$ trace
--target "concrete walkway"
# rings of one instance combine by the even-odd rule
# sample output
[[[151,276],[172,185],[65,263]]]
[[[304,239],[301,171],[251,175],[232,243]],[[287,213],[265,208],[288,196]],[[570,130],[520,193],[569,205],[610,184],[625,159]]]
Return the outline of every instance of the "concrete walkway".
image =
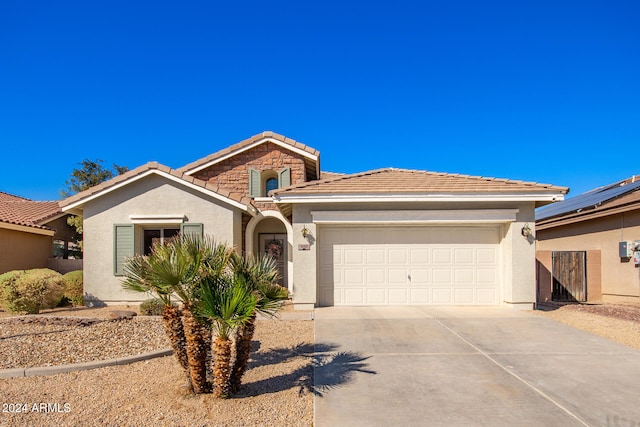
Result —
[[[319,362],[315,372],[315,426],[449,426],[472,425],[501,426],[565,426],[640,425],[640,352],[534,314],[497,307],[355,307],[346,308],[335,307],[315,309],[316,356]]]

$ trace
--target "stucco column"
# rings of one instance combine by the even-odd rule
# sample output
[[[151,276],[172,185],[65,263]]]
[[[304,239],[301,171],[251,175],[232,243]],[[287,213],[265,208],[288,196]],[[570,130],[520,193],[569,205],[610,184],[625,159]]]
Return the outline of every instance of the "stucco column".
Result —
[[[309,310],[314,308],[317,300],[317,250],[318,228],[313,222],[308,208],[302,208],[294,205],[293,212],[293,238],[292,259],[295,266],[293,273],[293,301],[295,309]],[[304,237],[302,231],[305,227],[308,231],[307,237]]]
[[[505,240],[502,245],[505,252],[504,286],[503,301],[514,308],[533,309],[536,297],[535,268],[535,224],[534,211],[532,207],[522,207],[519,212],[516,221],[507,225]],[[533,234],[527,237],[522,235],[522,229],[526,224],[531,229]]]

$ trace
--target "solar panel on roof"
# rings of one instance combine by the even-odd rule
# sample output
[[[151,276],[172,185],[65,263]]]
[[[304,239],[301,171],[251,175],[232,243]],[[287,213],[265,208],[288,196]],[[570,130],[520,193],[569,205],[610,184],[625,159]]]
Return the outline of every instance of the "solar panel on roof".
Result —
[[[599,188],[567,200],[549,205],[536,211],[536,221],[587,208],[593,207],[604,202],[615,198],[619,196],[632,191],[640,187],[640,181],[629,184],[612,186]]]

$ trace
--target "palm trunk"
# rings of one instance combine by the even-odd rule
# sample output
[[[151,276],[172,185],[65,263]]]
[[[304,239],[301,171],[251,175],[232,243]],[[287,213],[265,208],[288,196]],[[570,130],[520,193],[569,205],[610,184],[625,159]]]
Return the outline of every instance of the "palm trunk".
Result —
[[[230,381],[231,390],[234,392],[238,391],[241,385],[242,376],[243,376],[247,368],[251,350],[251,343],[255,330],[256,313],[255,310],[250,318],[238,331],[236,343],[236,359],[231,372]]]
[[[166,332],[170,341],[171,346],[180,365],[183,369],[187,377],[189,390],[193,390],[192,389],[186,346],[186,342],[184,330],[181,317],[182,317],[182,313],[180,309],[170,305],[165,305],[163,310],[162,317]]]
[[[189,369],[193,390],[197,394],[207,393],[210,389],[209,383],[207,382],[206,371],[206,364],[207,352],[205,346],[205,337],[203,333],[202,327],[195,318],[191,309],[190,305],[186,304],[183,310],[183,321],[185,333],[187,354]]]
[[[214,397],[222,398],[226,398],[230,396],[230,385],[229,380],[230,376],[231,348],[232,343],[230,339],[217,336],[215,343],[214,379],[214,386],[213,391]]]

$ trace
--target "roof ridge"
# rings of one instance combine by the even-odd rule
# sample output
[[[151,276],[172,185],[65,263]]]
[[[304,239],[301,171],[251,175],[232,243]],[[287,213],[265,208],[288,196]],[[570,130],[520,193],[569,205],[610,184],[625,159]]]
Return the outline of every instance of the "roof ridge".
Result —
[[[224,156],[238,150],[264,139],[271,138],[286,144],[292,147],[306,152],[314,156],[319,156],[319,151],[307,145],[278,133],[271,131],[264,131],[229,146],[228,146],[176,169],[181,172],[188,172],[201,166]]]

